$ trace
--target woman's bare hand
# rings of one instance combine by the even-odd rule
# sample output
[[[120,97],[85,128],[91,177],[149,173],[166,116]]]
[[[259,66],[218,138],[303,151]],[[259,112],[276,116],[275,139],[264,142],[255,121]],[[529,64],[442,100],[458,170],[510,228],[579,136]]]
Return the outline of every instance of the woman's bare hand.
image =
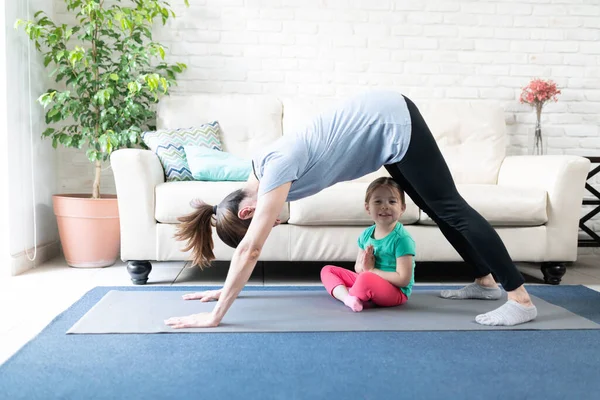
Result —
[[[217,290],[211,290],[202,292],[198,292],[190,294],[186,294],[181,297],[185,300],[200,300],[201,302],[205,302],[214,301],[218,300],[221,294],[222,288]]]
[[[217,327],[219,324],[215,319],[212,313],[202,313],[181,317],[174,317],[164,321],[166,325],[170,326],[175,329],[188,328],[204,328]]]

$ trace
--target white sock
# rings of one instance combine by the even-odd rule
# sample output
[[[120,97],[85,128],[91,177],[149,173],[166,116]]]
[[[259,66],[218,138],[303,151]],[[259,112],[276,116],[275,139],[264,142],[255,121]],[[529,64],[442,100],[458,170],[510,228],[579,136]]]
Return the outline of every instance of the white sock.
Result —
[[[476,283],[473,283],[468,285],[463,288],[456,290],[445,290],[441,291],[440,296],[444,298],[451,299],[477,299],[496,300],[501,298],[502,294],[501,289],[497,287],[495,288],[490,288],[482,286]]]
[[[497,326],[512,326],[528,322],[536,318],[537,314],[537,308],[534,306],[524,306],[513,300],[508,300],[505,304],[498,308],[485,314],[478,315],[476,318],[476,322],[482,325]]]
[[[344,304],[350,308],[355,312],[359,312],[363,310],[363,304],[360,299],[354,296],[348,295],[347,295],[343,302]]]

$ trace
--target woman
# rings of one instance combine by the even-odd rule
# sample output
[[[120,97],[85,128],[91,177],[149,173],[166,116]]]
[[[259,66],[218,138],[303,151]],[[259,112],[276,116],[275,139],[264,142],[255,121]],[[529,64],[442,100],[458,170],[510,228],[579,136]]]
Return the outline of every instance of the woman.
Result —
[[[303,130],[294,135],[283,136],[253,158],[253,171],[244,189],[233,192],[216,206],[198,202],[193,213],[181,219],[177,238],[188,243],[186,250],[192,250],[194,264],[204,266],[214,259],[211,225],[214,217],[217,233],[223,242],[235,249],[223,289],[189,295],[185,299],[218,300],[213,312],[168,319],[165,323],[175,328],[194,327],[214,327],[218,325],[250,276],[272,227],[278,223],[277,218],[286,201],[294,201],[314,194],[338,182],[355,179],[385,166],[391,176],[421,209],[435,221],[444,235],[465,261],[475,268],[477,278],[474,283],[459,290],[442,291],[441,296],[452,299],[499,299],[502,293],[490,272],[495,273],[508,293],[508,301],[496,310],[477,316],[475,321],[484,325],[516,325],[535,319],[537,311],[523,285],[524,280],[511,259],[501,239],[487,221],[464,201],[456,189],[453,179],[434,138],[419,111],[412,101],[399,93],[387,91],[372,91],[353,97],[331,112],[317,117]]]

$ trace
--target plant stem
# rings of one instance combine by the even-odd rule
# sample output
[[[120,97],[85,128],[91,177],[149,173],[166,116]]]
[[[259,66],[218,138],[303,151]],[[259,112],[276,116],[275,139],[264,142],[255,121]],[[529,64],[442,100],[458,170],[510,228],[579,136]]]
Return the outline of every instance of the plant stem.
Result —
[[[100,185],[101,167],[101,163],[98,159],[95,163],[95,176],[93,186],[93,190],[92,199],[96,199],[100,198]]]
[[[98,87],[99,72],[99,68],[97,58],[98,25],[98,21],[94,21],[94,33],[92,43],[92,51],[94,75],[94,93],[97,93]],[[93,186],[93,191],[92,198],[96,199],[100,197],[100,186],[101,168],[101,164],[99,160],[96,160],[95,167],[95,176]],[[98,103],[95,106],[96,117],[95,132],[95,139],[98,140],[100,133],[99,121],[100,117],[100,109]],[[100,9],[102,6],[103,0],[100,4]]]

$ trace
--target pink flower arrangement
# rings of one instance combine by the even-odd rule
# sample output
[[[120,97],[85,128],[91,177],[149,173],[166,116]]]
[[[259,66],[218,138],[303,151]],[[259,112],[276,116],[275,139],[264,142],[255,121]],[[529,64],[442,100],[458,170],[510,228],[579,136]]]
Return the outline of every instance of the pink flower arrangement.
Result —
[[[533,141],[532,154],[540,155],[545,153],[544,145],[541,129],[541,114],[543,105],[550,100],[557,101],[557,95],[562,92],[557,88],[556,83],[551,80],[533,79],[529,84],[522,89],[520,98],[520,102],[529,104],[533,107],[535,107],[536,115],[536,123]]]
[[[527,103],[540,109],[543,104],[551,100],[557,101],[557,95],[562,92],[557,88],[556,83],[551,80],[545,81],[541,79],[533,79],[529,84],[523,88],[520,98],[520,103]]]

